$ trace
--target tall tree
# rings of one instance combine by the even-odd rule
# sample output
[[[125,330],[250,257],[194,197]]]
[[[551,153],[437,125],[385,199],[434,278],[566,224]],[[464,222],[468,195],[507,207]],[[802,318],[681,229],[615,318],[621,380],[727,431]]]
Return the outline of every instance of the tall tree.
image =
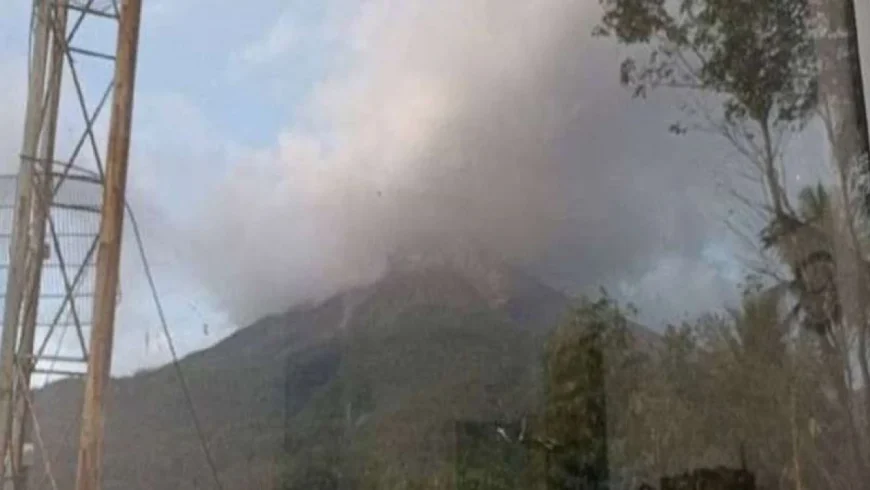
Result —
[[[600,0],[604,13],[596,34],[616,38],[621,44],[646,47],[647,54],[643,60],[633,57],[625,58],[621,68],[621,81],[641,98],[656,88],[671,88],[697,92],[706,99],[683,106],[690,118],[673,124],[670,130],[681,134],[691,129],[710,131],[723,137],[760,171],[768,193],[769,203],[775,216],[783,216],[788,209],[788,200],[782,184],[779,166],[784,135],[802,129],[813,114],[817,102],[818,72],[815,44],[811,35],[811,9],[808,0],[681,0],[670,2],[663,0]],[[719,108],[708,108],[707,101],[715,101]]]
[[[570,312],[567,319],[556,331],[547,346],[545,367],[546,377],[546,399],[544,421],[547,438],[551,443],[547,478],[551,489],[567,489],[602,490],[609,487],[607,404],[605,349],[615,344],[624,342],[627,329],[627,320],[617,305],[606,296],[597,301],[584,300]]]
[[[864,275],[865,262],[855,256],[849,236],[848,225],[838,218],[838,210],[850,205],[841,201],[837,206],[823,185],[804,188],[799,194],[797,214],[792,226],[781,229],[770,228],[770,233],[765,237],[767,246],[775,250],[784,262],[791,265],[792,279],[782,285],[795,300],[791,316],[808,330],[814,332],[821,348],[824,368],[837,393],[842,415],[848,426],[848,438],[851,442],[852,458],[855,472],[867,472],[866,433],[868,417],[860,417],[855,413],[860,404],[854,395],[853,367],[856,353],[865,393],[870,394],[868,363],[866,347],[861,340],[866,338],[866,316],[855,312],[855,302],[861,308],[862,297],[866,297],[866,289],[856,290],[858,283],[843,281],[843,267],[854,269],[846,273]],[[859,341],[857,346],[851,341],[856,335]],[[865,404],[865,415],[870,407]]]
[[[621,68],[621,81],[641,97],[658,88],[671,88],[696,93],[699,97],[684,106],[689,118],[670,126],[678,134],[695,128],[721,135],[757,169],[767,194],[768,224],[761,237],[766,248],[775,250],[792,277],[786,286],[802,325],[816,333],[827,358],[830,373],[851,430],[854,466],[866,476],[870,474],[862,447],[870,412],[870,361],[868,357],[868,314],[865,300],[870,289],[858,222],[866,215],[862,208],[854,205],[857,184],[866,183],[866,123],[855,103],[861,87],[855,78],[857,59],[854,26],[849,26],[852,5],[846,0],[600,0],[604,12],[598,33],[647,52],[640,62],[635,56],[625,59]],[[833,212],[826,193],[803,192],[797,211],[789,201],[782,176],[783,142],[789,134],[799,134],[810,121],[817,117],[823,124],[832,147],[832,159],[840,178],[839,193],[840,208]],[[862,418],[853,417],[852,357],[856,352],[865,391],[865,414]],[[813,196],[823,208],[811,213],[805,204]],[[847,333],[858,337],[857,348],[846,345]]]

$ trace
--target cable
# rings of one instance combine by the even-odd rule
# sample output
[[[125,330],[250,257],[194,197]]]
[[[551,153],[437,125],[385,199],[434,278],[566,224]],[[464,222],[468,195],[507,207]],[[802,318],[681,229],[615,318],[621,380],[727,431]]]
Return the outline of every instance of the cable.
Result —
[[[47,370],[48,372],[46,376],[46,385],[50,383],[51,379],[50,378],[51,374],[54,370],[63,347],[63,343],[65,338],[66,333],[69,327],[62,328],[58,338],[58,344],[56,350],[55,348],[54,356],[48,369]],[[69,319],[71,315],[68,313],[66,318],[65,323],[69,323]]]
[[[172,362],[177,374],[199,439],[200,445],[206,459],[216,486],[220,490],[224,490],[218,475],[218,471],[211,453],[208,448],[199,418],[196,412],[187,382],[182,370],[168,325],[163,308],[152,274],[150,264],[147,257],[138,224],[132,209],[127,201],[125,207],[129,216],[137,245],[152,297],[156,307],[159,318],[172,358]]]

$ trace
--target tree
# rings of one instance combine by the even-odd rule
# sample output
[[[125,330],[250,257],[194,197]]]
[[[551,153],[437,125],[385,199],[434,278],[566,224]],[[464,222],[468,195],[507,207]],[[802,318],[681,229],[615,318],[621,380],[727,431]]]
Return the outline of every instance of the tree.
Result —
[[[759,488],[848,489],[860,483],[845,463],[851,431],[825,387],[831,385],[814,333],[795,324],[792,314],[773,289],[753,277],[745,283],[741,304],[723,314],[703,314],[697,321],[669,327],[655,345],[643,347],[635,339],[629,318],[634,312],[604,295],[599,301],[581,300],[550,338],[546,353],[546,392],[543,435],[535,438],[550,456],[550,488],[567,488],[573,477],[579,485],[586,484],[605,449],[609,489],[634,490],[644,482],[656,482],[659,478],[723,466],[738,468],[745,462],[757,478]]]
[[[671,3],[661,0],[599,0],[605,12],[596,34],[616,38],[620,43],[631,46],[644,45],[648,52],[645,62],[629,56],[621,65],[621,82],[632,89],[635,96],[644,97],[652,89],[667,88],[687,90],[707,98],[683,106],[691,120],[672,124],[671,131],[681,134],[692,128],[712,132],[723,137],[760,171],[774,215],[783,216],[788,208],[788,200],[782,184],[779,165],[784,134],[801,130],[813,114],[818,96],[818,68],[812,32],[810,0],[679,0]],[[718,102],[718,109],[707,108],[706,101]]]
[[[816,38],[819,53],[820,75],[820,99],[819,112],[833,150],[833,159],[842,179],[841,188],[853,194],[855,211],[865,214],[870,210],[870,195],[867,178],[870,170],[867,154],[869,150],[867,120],[858,46],[854,0],[816,0],[821,15]]]
[[[822,185],[804,188],[800,193],[797,215],[790,221],[790,225],[779,228],[769,227],[764,246],[774,249],[783,262],[790,265],[792,278],[775,289],[788,293],[795,299],[791,314],[805,329],[814,332],[821,348],[824,369],[836,391],[843,419],[847,422],[854,472],[867,472],[866,439],[863,435],[869,418],[865,417],[863,424],[855,413],[856,404],[854,393],[853,354],[857,353],[858,363],[866,395],[870,395],[870,371],[868,365],[866,339],[867,320],[862,303],[868,291],[861,285],[867,264],[850,250],[854,242],[842,237],[849,237],[851,226],[838,219],[837,208],[849,207],[849,203],[835,205],[828,192]],[[852,270],[849,275],[858,274],[858,284],[846,282],[842,273],[844,267]],[[858,346],[851,342],[856,335],[858,339]],[[865,413],[869,414],[870,407],[865,404]]]
[[[581,300],[578,306],[570,310],[568,317],[557,329],[547,346],[545,366],[546,380],[546,396],[544,418],[546,438],[549,442],[547,478],[551,488],[595,490],[609,488],[607,405],[605,350],[612,346],[624,346],[627,338],[627,320],[619,307],[605,295],[597,301]]]
[[[645,97],[652,89],[675,88],[696,97],[682,106],[690,118],[672,125],[670,130],[681,135],[692,129],[711,132],[725,138],[756,170],[766,192],[766,225],[761,237],[765,250],[774,250],[791,275],[783,284],[775,284],[771,293],[781,292],[780,301],[795,303],[791,319],[815,334],[824,353],[826,370],[836,389],[853,448],[854,481],[870,474],[862,445],[870,416],[870,361],[868,357],[868,315],[865,304],[870,288],[866,238],[867,160],[867,140],[854,28],[854,5],[845,0],[600,0],[604,13],[597,33],[647,52],[642,61],[630,56],[621,64],[621,81],[639,97]],[[800,134],[812,120],[821,121],[832,149],[832,160],[839,179],[838,206],[834,206],[826,190],[820,187],[802,192],[797,210],[792,207],[782,177],[783,142],[789,134]],[[852,364],[855,354],[865,392],[864,416],[858,419],[853,412]],[[854,336],[858,345],[848,343]],[[856,113],[856,100],[862,104]]]
[[[687,106],[694,128],[712,131],[726,138],[746,159],[762,171],[761,179],[766,185],[771,215],[761,238],[765,248],[776,248],[794,276],[793,284],[806,283],[809,269],[824,272],[825,267],[815,267],[822,262],[833,268],[836,240],[848,242],[847,250],[856,251],[862,247],[855,234],[855,211],[851,194],[850,161],[866,151],[856,135],[854,92],[843,88],[855,82],[852,71],[857,55],[854,49],[841,49],[854,33],[843,34],[848,12],[843,12],[841,1],[805,0],[681,0],[671,3],[660,0],[599,0],[605,10],[597,34],[615,37],[622,44],[647,46],[648,60],[642,63],[631,57],[624,60],[621,70],[622,83],[632,88],[636,96],[645,96],[650,89],[666,87],[695,91],[722,104],[719,111],[709,111],[702,102]],[[806,209],[793,211],[779,173],[783,135],[801,131],[810,119],[819,115],[824,122],[842,180],[840,187],[846,224],[841,233],[833,233],[833,215],[804,217]],[[843,310],[838,297],[828,297],[828,309],[819,304],[822,295],[814,295],[813,304],[803,304],[805,313],[816,320],[804,322],[823,337],[831,316],[838,322]],[[854,315],[861,331],[866,330],[866,313],[862,309]],[[859,277],[851,289],[865,291],[866,278]],[[863,258],[855,257],[853,267],[863,269]],[[687,128],[676,123],[671,130],[682,134]]]

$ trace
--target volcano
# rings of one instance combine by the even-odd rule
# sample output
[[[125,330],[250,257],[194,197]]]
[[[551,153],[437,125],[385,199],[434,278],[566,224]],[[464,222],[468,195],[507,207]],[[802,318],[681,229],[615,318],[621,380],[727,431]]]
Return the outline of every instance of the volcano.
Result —
[[[479,256],[453,253],[436,257],[410,254],[392,262],[390,272],[377,282],[338,294],[324,301],[263,318],[208,349],[188,356],[180,362],[225,489],[279,488],[291,478],[310,488],[314,478],[337,478],[334,473],[352,471],[355,478],[411,478],[432,481],[450,476],[451,430],[456,420],[508,420],[534,412],[541,401],[542,346],[569,304],[568,297],[531,276]],[[214,488],[174,367],[166,367],[111,381],[107,402],[104,489],[173,489]],[[78,381],[65,380],[42,388],[36,396],[43,440],[59,487],[71,488],[76,463],[77,417],[82,388]],[[40,455],[30,476],[32,485],[44,481]]]

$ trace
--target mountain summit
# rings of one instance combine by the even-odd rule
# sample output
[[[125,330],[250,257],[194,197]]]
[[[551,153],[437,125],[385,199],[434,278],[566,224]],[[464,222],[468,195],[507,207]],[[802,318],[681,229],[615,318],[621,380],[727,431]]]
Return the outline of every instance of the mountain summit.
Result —
[[[425,271],[443,271],[448,270],[462,277],[471,285],[494,307],[503,305],[511,294],[512,279],[515,274],[511,267],[494,255],[466,245],[453,243],[446,245],[430,245],[404,249],[390,257],[388,273],[392,275]]]

